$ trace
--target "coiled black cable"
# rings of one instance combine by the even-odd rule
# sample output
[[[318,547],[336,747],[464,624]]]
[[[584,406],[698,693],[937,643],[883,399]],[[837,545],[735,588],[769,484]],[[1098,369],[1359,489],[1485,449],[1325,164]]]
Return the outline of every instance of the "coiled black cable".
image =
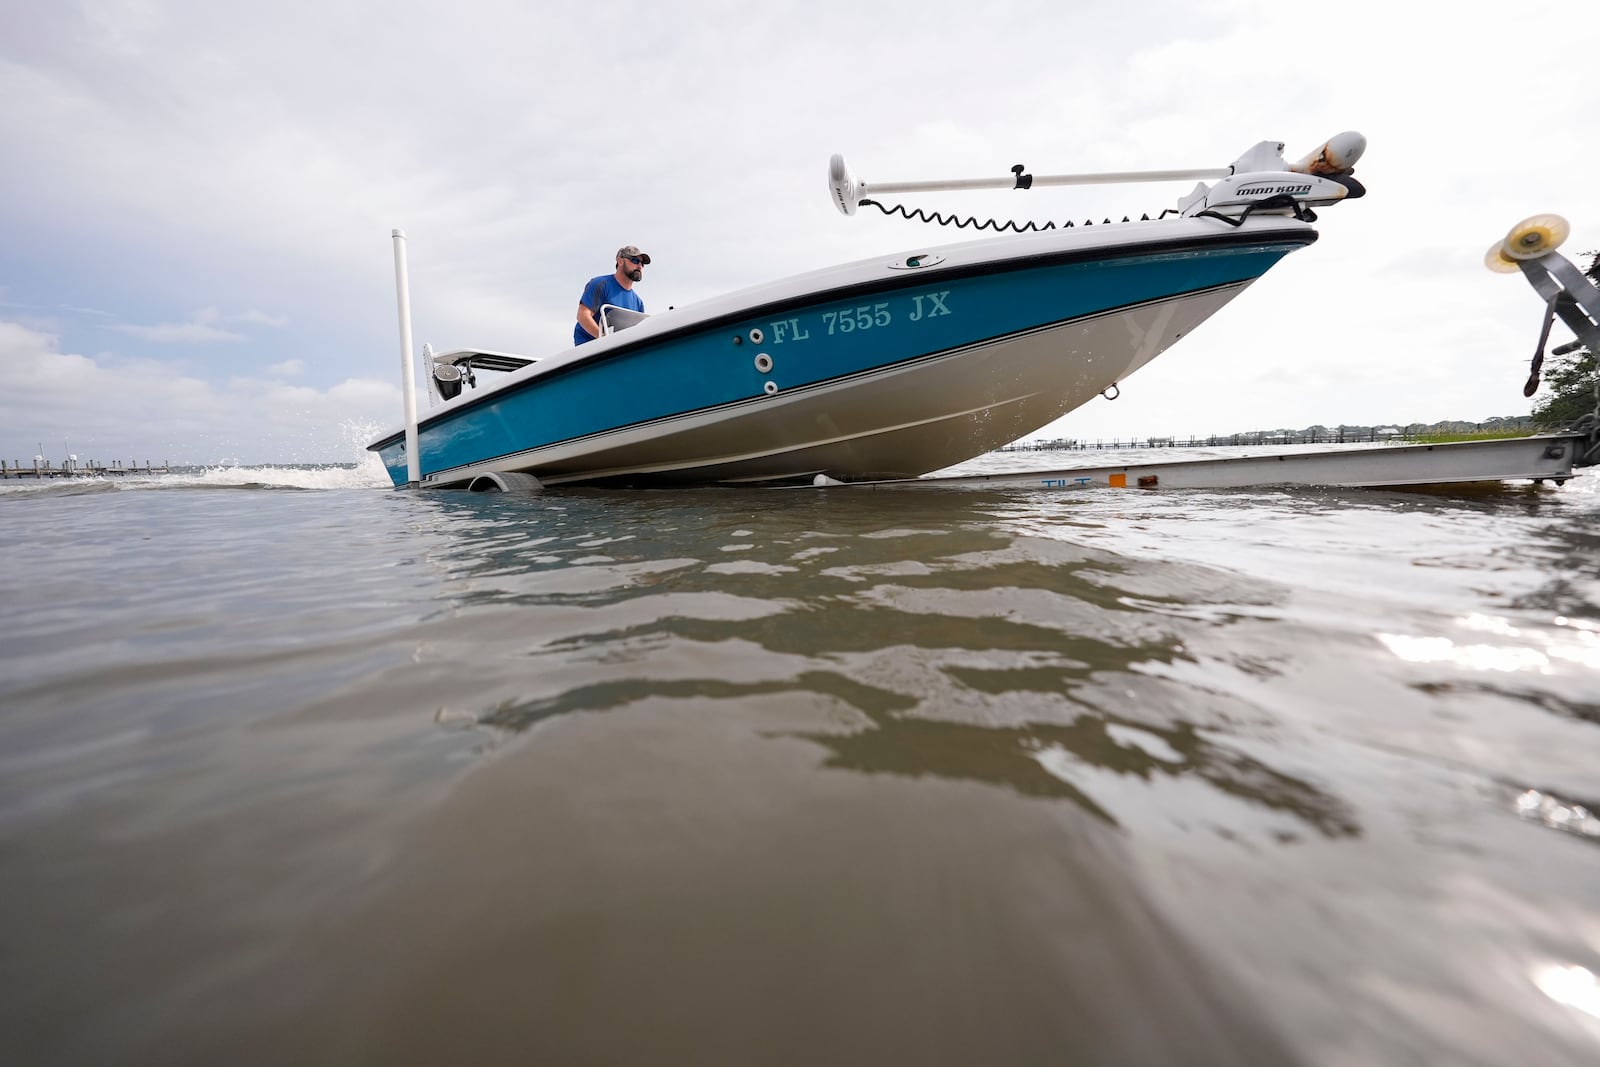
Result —
[[[1018,233],[1047,231],[1058,228],[1058,224],[1052,221],[1040,223],[1031,220],[1024,223],[1008,220],[1002,222],[996,219],[978,220],[975,215],[962,218],[955,215],[921,209],[909,209],[902,204],[886,205],[865,197],[858,202],[860,206],[874,206],[888,216],[898,215],[909,220],[953,226],[959,229],[972,228],[978,231],[992,230],[997,233],[1014,232]],[[1073,228],[1075,223],[1070,220],[1060,224],[1060,228]],[[1091,218],[1081,225],[1088,226],[1096,225]],[[1148,214],[1141,216],[1141,221],[1150,221]],[[1130,217],[1124,216],[1122,223],[1131,221]],[[1113,224],[1108,217],[1102,224]]]

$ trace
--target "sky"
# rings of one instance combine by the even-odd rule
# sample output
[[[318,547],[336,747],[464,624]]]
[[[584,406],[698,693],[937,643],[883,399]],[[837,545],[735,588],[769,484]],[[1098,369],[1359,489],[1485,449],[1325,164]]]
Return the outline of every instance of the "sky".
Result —
[[[1225,166],[1259,140],[1282,141],[1291,161],[1343,129],[1365,133],[1370,145],[1356,172],[1369,196],[1323,210],[1317,244],[1294,253],[1199,330],[1125,383],[1117,401],[1098,399],[1032,436],[1107,439],[1507,416],[1531,410],[1521,391],[1544,309],[1525,280],[1484,269],[1483,253],[1523,217],[1553,211],[1570,220],[1569,257],[1600,247],[1600,152],[1590,60],[1600,52],[1600,5],[1542,0],[1454,9],[1395,0],[1310,7],[1259,0],[800,3],[703,0],[603,7],[495,2],[130,0],[36,4],[2,0],[0,37],[0,459],[30,463],[34,455],[200,464],[350,462],[403,417],[392,229],[406,230],[414,343],[547,355],[567,348],[583,282],[610,269],[616,247],[636,243],[654,257],[638,290],[654,311],[848,260],[920,250],[970,235],[871,213],[846,218],[829,203],[826,163],[837,151],[864,182],[1006,175],[1016,162],[1035,174]],[[986,217],[1057,220],[1160,213],[1193,186],[1181,183],[906,196],[906,203]]]

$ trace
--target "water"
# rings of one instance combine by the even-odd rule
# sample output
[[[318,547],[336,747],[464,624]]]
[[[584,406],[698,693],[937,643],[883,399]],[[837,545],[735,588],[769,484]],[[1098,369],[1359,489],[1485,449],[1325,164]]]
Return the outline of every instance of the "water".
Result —
[[[0,488],[7,575],[0,592],[0,1032],[15,1063],[1033,1063],[1592,1064],[1600,1057],[1600,598],[1600,474],[1557,490],[1459,498],[1363,491],[556,491],[533,497],[395,492],[370,468],[212,470],[141,480]],[[1084,456],[985,456],[963,470],[1066,465]]]

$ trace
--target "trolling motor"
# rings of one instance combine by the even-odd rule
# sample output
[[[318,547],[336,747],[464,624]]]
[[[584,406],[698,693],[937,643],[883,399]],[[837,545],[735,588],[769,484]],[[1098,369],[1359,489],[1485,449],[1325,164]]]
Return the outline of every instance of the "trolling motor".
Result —
[[[454,399],[461,391],[463,383],[463,377],[460,369],[454,365],[446,364],[436,364],[433,369],[432,376],[432,384],[442,400]]]
[[[476,377],[473,371],[472,359],[478,353],[470,352],[453,352],[437,355],[430,344],[423,344],[420,360],[429,385],[429,407],[433,407],[437,402],[452,400],[461,394],[464,387],[476,387]]]
[[[1348,130],[1332,138],[1294,164],[1285,164],[1282,143],[1260,142],[1231,165],[1228,174],[1210,188],[1200,182],[1188,197],[1179,200],[1179,214],[1192,217],[1213,217],[1237,226],[1253,212],[1272,211],[1291,214],[1300,221],[1315,222],[1317,217],[1312,208],[1365,196],[1365,187],[1353,177],[1354,165],[1365,152],[1366,140],[1362,134]]]
[[[1294,164],[1285,162],[1282,142],[1261,141],[1227,167],[1048,175],[1026,174],[1024,165],[1015,165],[1009,177],[867,183],[856,178],[842,155],[832,155],[829,166],[829,187],[834,204],[844,215],[854,215],[859,205],[872,205],[893,214],[870,197],[875,195],[985,189],[1026,188],[1200,179],[1194,190],[1180,201],[1176,212],[1182,216],[1215,218],[1239,226],[1250,213],[1290,214],[1303,221],[1315,221],[1314,208],[1365,195],[1365,188],[1351,176],[1367,145],[1365,136],[1348,130],[1332,138]],[[1218,179],[1212,187],[1205,184],[1207,179]]]
[[[1540,335],[1523,393],[1531,398],[1539,387],[1545,349],[1554,320],[1558,315],[1577,337],[1576,341],[1552,349],[1552,354],[1563,355],[1585,347],[1600,354],[1600,288],[1567,259],[1555,251],[1570,234],[1570,224],[1559,215],[1546,213],[1533,216],[1513,226],[1504,238],[1492,245],[1484,257],[1487,268],[1498,273],[1522,273],[1546,304]],[[1585,450],[1575,463],[1576,467],[1600,464],[1600,382],[1597,382],[1596,409],[1573,425],[1573,431],[1588,435]]]

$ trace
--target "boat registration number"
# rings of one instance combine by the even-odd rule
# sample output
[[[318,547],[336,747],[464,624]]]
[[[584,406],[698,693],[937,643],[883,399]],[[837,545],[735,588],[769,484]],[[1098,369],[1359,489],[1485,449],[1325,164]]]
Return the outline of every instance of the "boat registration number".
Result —
[[[837,309],[772,322],[770,332],[772,345],[810,340],[814,336],[833,336],[890,327],[899,322],[915,323],[953,313],[947,302],[950,290],[912,294],[894,300]]]

